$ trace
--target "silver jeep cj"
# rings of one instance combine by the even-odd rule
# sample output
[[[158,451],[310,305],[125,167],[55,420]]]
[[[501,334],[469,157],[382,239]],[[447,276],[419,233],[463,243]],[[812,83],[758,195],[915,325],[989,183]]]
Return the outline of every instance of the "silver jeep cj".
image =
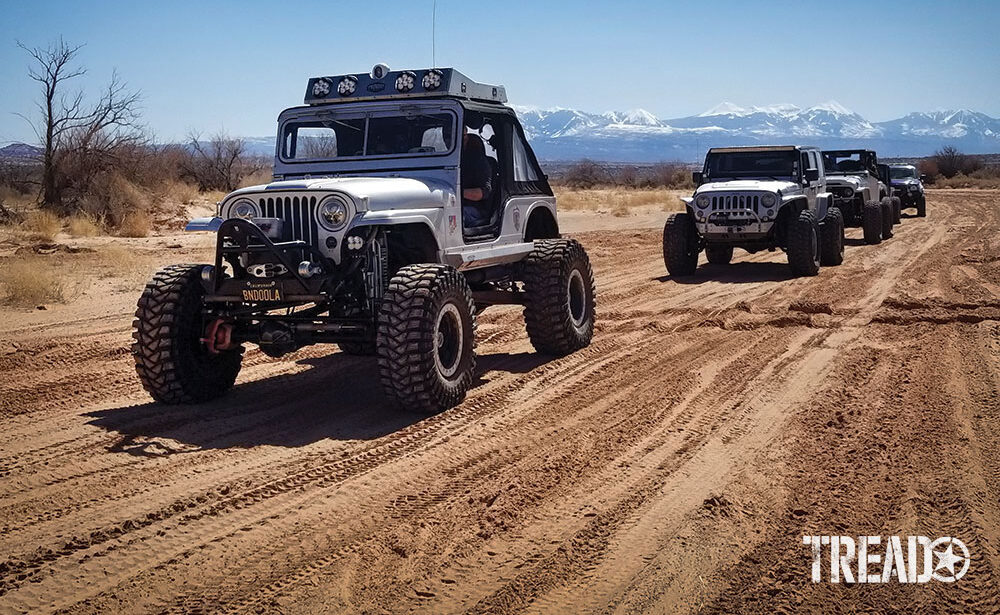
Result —
[[[560,238],[553,195],[502,87],[477,83],[453,69],[392,71],[378,64],[370,73],[318,77],[308,80],[304,105],[280,113],[273,183],[236,190],[220,202],[217,217],[191,221],[187,230],[217,233],[214,264],[170,266],[158,272],[143,292],[136,314],[133,352],[140,381],[156,400],[170,404],[207,401],[231,388],[241,365],[244,343],[256,343],[265,354],[277,357],[313,343],[337,343],[345,353],[377,355],[379,379],[386,396],[404,408],[433,413],[461,403],[474,378],[475,315],[493,304],[523,304],[528,336],[537,351],[558,357],[589,345],[594,329],[595,286],[588,255],[577,241]],[[477,186],[462,186],[465,165],[478,169]]]

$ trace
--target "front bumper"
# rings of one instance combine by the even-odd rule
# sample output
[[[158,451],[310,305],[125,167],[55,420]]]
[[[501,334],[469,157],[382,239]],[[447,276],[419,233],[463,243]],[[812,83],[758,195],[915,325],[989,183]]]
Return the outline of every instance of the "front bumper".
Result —
[[[770,235],[774,223],[773,219],[765,222],[754,210],[746,209],[744,210],[710,212],[703,222],[696,221],[697,230],[706,240],[731,242],[735,243],[740,241],[761,239]]]

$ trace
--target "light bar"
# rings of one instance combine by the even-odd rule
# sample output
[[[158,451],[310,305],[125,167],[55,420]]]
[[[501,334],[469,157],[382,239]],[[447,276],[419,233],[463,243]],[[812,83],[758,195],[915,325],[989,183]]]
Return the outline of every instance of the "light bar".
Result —
[[[392,71],[384,65],[377,65],[370,73],[314,77],[308,81],[304,102],[310,105],[389,98],[430,97],[453,97],[495,103],[506,103],[507,99],[504,87],[478,83],[452,68]]]

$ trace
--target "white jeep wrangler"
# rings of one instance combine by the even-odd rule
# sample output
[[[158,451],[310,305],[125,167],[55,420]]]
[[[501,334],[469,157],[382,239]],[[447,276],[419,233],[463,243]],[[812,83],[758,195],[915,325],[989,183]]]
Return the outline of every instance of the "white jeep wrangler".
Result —
[[[824,150],[823,155],[827,176],[827,185],[833,196],[833,206],[841,210],[846,226],[863,227],[865,243],[876,244],[893,236],[892,227],[900,221],[900,207],[899,198],[890,196],[889,181],[878,163],[876,154],[873,150],[853,149],[849,150]]]
[[[704,248],[709,264],[730,264],[735,246],[752,253],[765,249],[771,251],[779,248],[786,251],[789,265],[796,275],[817,275],[821,265],[838,265],[842,263],[844,252],[844,224],[838,210],[830,208],[830,195],[827,191],[820,151],[814,147],[786,146],[713,148],[708,151],[702,171],[692,174],[697,189],[691,198],[685,198],[686,212],[671,215],[666,222],[663,233],[663,256],[666,267],[672,276],[686,276],[695,273],[700,251]]]
[[[376,355],[382,388],[389,399],[406,408],[431,413],[449,408],[463,400],[475,376],[475,314],[494,304],[523,304],[528,336],[538,352],[560,356],[589,345],[594,330],[595,286],[589,258],[578,241],[560,238],[553,195],[501,86],[478,84],[453,69],[391,71],[378,64],[370,73],[319,77],[308,80],[304,106],[287,109],[279,115],[273,183],[236,190],[220,202],[217,217],[191,221],[187,230],[216,232],[217,244],[214,264],[170,266],[158,272],[144,290],[136,311],[133,352],[141,384],[161,403],[193,403],[216,397],[232,387],[241,366],[244,343],[256,343],[265,354],[277,357],[313,343],[337,343],[347,353]],[[478,168],[477,186],[463,186],[465,166]]]

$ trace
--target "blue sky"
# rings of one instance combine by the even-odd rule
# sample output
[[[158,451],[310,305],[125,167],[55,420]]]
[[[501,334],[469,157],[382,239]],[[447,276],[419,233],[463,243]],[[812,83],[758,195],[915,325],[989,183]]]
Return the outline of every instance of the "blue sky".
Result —
[[[1000,117],[1000,2],[883,1],[775,2],[653,2],[513,1],[481,3],[437,1],[437,65],[457,67],[474,79],[506,85],[511,102],[545,107],[561,106],[599,112],[641,107],[664,119],[697,114],[726,99],[744,106],[783,103],[805,106],[833,99],[873,121],[889,120],[914,110],[969,108]],[[71,44],[85,44],[78,59],[89,71],[73,85],[94,93],[116,69],[131,86],[143,92],[144,119],[160,142],[182,138],[190,128],[207,134],[222,129],[240,136],[271,135],[279,110],[300,103],[308,76],[366,71],[379,60],[395,68],[420,68],[431,64],[431,0],[346,2],[171,1],[155,2],[0,0],[0,143],[32,139],[32,132],[14,112],[29,113],[39,90],[26,76],[28,58],[15,41],[38,47],[62,36]]]

